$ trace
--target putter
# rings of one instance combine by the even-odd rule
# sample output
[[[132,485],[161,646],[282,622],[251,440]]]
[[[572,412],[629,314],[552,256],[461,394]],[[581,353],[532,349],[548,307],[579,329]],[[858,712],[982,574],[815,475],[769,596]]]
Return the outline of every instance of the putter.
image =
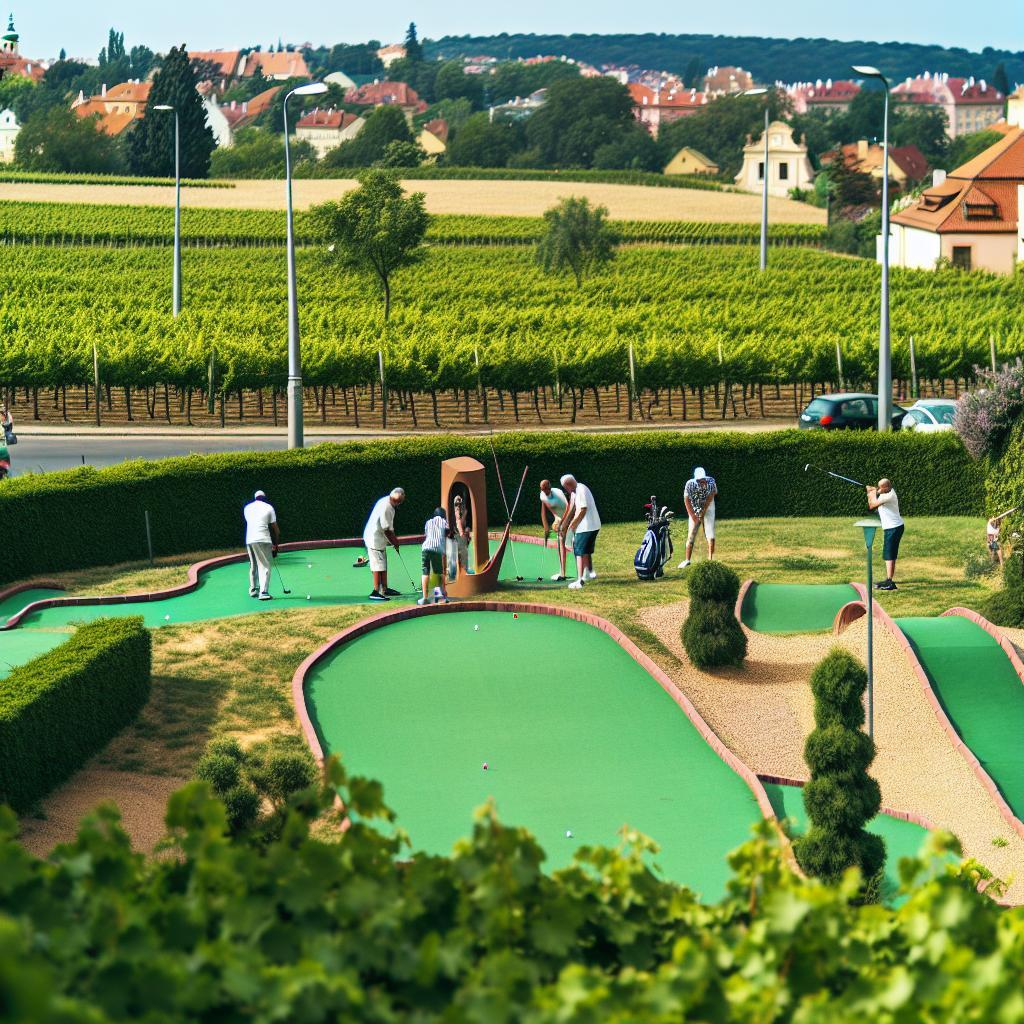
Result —
[[[408,569],[400,550],[396,545],[395,550],[403,567],[413,589],[413,592],[419,593],[421,588],[416,583]]]
[[[860,482],[848,477],[823,469],[812,464],[806,464],[804,468],[805,473],[812,470],[848,483],[862,489],[866,486]]]
[[[499,484],[500,491],[508,518],[508,522],[511,526],[513,512],[510,510],[499,465],[493,443],[490,436],[488,436],[489,445],[491,449]],[[516,581],[522,582],[524,578],[520,571],[515,553],[514,545],[510,534],[508,546],[516,572]],[[522,486],[521,482],[520,491]]]
[[[291,590],[287,588],[284,584],[283,578],[280,571],[279,567],[275,562],[274,566],[277,571],[278,576],[280,584],[282,588],[283,593],[287,595],[291,594]]]

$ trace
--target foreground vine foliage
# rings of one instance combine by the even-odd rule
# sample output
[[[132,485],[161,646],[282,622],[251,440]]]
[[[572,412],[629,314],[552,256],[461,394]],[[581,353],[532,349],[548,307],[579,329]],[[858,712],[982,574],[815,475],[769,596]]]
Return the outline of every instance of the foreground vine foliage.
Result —
[[[729,857],[733,876],[724,900],[711,906],[650,870],[657,846],[627,829],[620,849],[581,848],[572,867],[546,875],[543,852],[527,831],[502,825],[492,807],[481,808],[470,834],[448,857],[410,856],[376,782],[350,776],[332,759],[322,785],[291,796],[283,828],[229,837],[224,806],[199,782],[174,794],[167,810],[168,841],[152,858],[133,852],[113,809],[101,809],[83,822],[77,840],[56,850],[47,862],[33,858],[16,842],[14,816],[0,810],[0,1003],[7,1021],[106,1023],[114,1021],[434,1021],[525,1022],[669,1021],[917,1024],[944,1021],[1006,1022],[1024,1020],[1024,913],[1002,909],[978,887],[999,888],[976,863],[950,867],[941,855],[959,851],[950,835],[933,835],[921,856],[900,865],[906,902],[897,910],[855,904],[861,881],[854,870],[832,887],[798,878],[786,865],[768,823]],[[337,791],[357,819],[340,838],[333,808]]]

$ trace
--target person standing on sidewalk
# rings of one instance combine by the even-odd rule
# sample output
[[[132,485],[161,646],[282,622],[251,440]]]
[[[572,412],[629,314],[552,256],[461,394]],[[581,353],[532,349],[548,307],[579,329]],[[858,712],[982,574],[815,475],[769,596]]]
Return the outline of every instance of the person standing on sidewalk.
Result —
[[[882,591],[895,591],[897,587],[894,581],[895,568],[905,524],[900,514],[898,498],[890,480],[883,477],[876,486],[866,485],[869,510],[877,511],[883,530],[883,557],[886,568],[886,580],[875,584],[876,589]]]
[[[690,565],[694,544],[699,530],[703,527],[708,547],[708,559],[713,561],[715,548],[715,498],[718,492],[715,479],[707,475],[704,467],[695,467],[693,476],[686,484],[684,490],[684,503],[689,519],[685,558],[677,568],[684,569]]]
[[[243,514],[246,525],[245,542],[250,565],[249,584],[249,595],[260,600],[270,600],[269,587],[272,559],[277,553],[279,541],[279,531],[275,510],[267,499],[264,491],[256,490],[253,501],[244,506]]]

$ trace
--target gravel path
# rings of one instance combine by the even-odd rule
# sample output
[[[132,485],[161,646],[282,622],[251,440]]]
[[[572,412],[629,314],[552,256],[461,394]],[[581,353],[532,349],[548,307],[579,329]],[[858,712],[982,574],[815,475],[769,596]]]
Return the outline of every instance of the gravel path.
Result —
[[[920,684],[900,646],[887,631],[876,629],[874,697],[877,753],[872,773],[881,786],[884,806],[918,814],[959,836],[965,855],[974,857],[1003,879],[1013,880],[1005,896],[1011,903],[1024,904],[1024,839],[1010,828],[962,756],[955,751],[926,700]],[[838,644],[864,660],[866,648],[866,620],[859,620],[837,639],[828,633],[781,637],[748,632],[748,657],[744,668],[707,673],[695,669],[687,659],[679,635],[687,605],[686,601],[642,611],[639,620],[661,640],[674,657],[665,670],[727,745],[756,772],[805,779],[809,776],[801,754],[805,737],[813,727],[813,700],[807,683],[813,666]],[[1006,839],[1007,846],[992,845],[995,837]]]

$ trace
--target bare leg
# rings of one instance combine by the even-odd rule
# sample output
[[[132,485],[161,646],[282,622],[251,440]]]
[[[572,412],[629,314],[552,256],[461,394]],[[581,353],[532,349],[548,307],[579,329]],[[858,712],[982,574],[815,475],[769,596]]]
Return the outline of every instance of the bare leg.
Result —
[[[567,551],[565,537],[559,533],[557,542],[558,548],[560,567],[560,573],[562,577],[566,577],[566,569]]]
[[[708,539],[709,560],[714,560],[715,544],[715,538]]]
[[[422,582],[422,595],[424,604],[426,604],[428,600],[428,596],[429,576],[424,574],[421,578]]]
[[[888,580],[893,580],[894,576],[896,561],[895,559],[891,560],[886,560],[885,562],[887,577]]]

